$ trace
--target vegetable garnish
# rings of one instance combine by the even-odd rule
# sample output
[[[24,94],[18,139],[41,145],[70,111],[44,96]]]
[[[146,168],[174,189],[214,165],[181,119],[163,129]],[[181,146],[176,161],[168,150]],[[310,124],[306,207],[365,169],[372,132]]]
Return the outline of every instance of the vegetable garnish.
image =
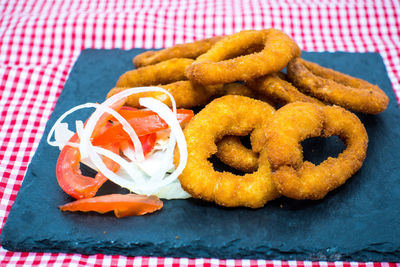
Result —
[[[118,113],[122,115],[129,123],[133,128],[138,136],[143,136],[149,134],[155,133],[161,130],[164,130],[168,128],[168,124],[156,113],[150,110],[119,110]],[[121,123],[113,121],[113,124],[106,130],[101,134],[96,136],[92,141],[93,145],[99,145],[103,144],[108,143],[112,140],[112,142],[120,142],[125,141],[129,139],[129,135],[124,131]],[[189,110],[185,110],[177,110],[176,118],[181,124],[186,122],[190,120],[193,116],[193,111]]]
[[[80,167],[80,156],[78,148],[67,145],[61,150],[56,167],[56,174],[59,185],[65,192],[76,199],[89,198],[94,196],[98,190],[108,179],[100,172],[93,178],[81,174]],[[119,165],[108,159],[104,158],[106,166],[116,172],[119,168]],[[118,147],[110,145],[107,149],[109,149],[116,153],[118,152]],[[74,142],[79,141],[78,135],[76,134],[71,138],[70,142]]]
[[[126,209],[122,202],[114,201],[126,197],[115,194],[106,199],[106,196],[94,197],[97,191],[107,179],[134,193],[140,195],[140,201],[148,196],[150,203],[155,200],[153,195],[166,199],[185,198],[191,196],[181,188],[177,178],[185,166],[187,157],[186,142],[180,125],[189,121],[194,115],[192,110],[177,110],[174,99],[166,90],[156,87],[139,87],[125,90],[109,98],[101,104],[89,103],[77,106],[64,113],[55,123],[49,133],[46,141],[53,146],[57,146],[62,149],[57,164],[56,175],[60,186],[66,193],[82,202],[76,202],[80,205],[74,204],[77,210],[86,211],[88,206],[90,210],[103,213],[104,201],[107,202],[108,211],[114,210],[116,216],[141,215],[135,211],[120,212]],[[171,98],[172,110],[160,101],[150,98],[140,98],[141,105],[148,109],[136,109],[122,106],[127,97],[132,94],[152,91],[163,92]],[[85,108],[97,108],[85,123],[76,120],[76,133],[69,130],[67,123],[62,123],[63,119],[73,112]],[[84,163],[98,172],[95,178],[88,177],[81,174],[80,163]],[[173,156],[176,144],[180,154],[180,162],[175,170],[173,162]],[[110,210],[109,199],[113,204]],[[130,198],[134,203],[136,198]],[[54,133],[55,140],[51,140]],[[135,207],[130,203],[128,207]]]
[[[59,207],[61,211],[80,211],[84,212],[93,211],[100,213],[104,213],[108,212],[113,211],[117,218],[136,215],[142,215],[156,211],[163,207],[163,203],[158,197],[154,196],[146,196],[134,194],[112,194],[108,195],[98,196],[95,197],[77,200],[66,204]]]

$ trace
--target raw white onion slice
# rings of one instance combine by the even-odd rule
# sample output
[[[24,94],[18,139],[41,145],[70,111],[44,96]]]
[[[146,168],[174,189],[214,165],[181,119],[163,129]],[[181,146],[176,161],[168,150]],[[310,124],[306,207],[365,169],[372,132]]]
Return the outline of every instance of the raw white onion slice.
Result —
[[[50,130],[47,136],[47,143],[52,146],[59,146],[59,141],[57,141],[57,139],[54,141],[51,140],[52,137],[56,130],[57,129],[61,127],[66,127],[64,126],[60,126],[61,122],[69,115],[78,110],[86,108],[92,108],[95,106],[91,105],[94,103],[87,103],[85,104],[79,105],[72,108],[67,111],[60,116],[56,121]],[[62,123],[67,126],[69,125],[66,123]]]
[[[187,148],[186,140],[181,127],[175,115],[166,105],[159,101],[153,98],[139,98],[139,103],[143,106],[155,112],[170,126],[171,130],[171,136],[175,136],[180,156],[180,161],[175,171],[161,181],[155,181],[159,188],[164,186],[176,180],[183,170],[186,165],[188,153]],[[149,186],[157,186],[151,182],[150,181]],[[173,160],[173,150],[171,156],[171,160]]]
[[[51,141],[51,138],[57,129],[61,127],[65,128],[65,124],[68,130],[68,124],[61,123],[67,116],[76,111],[81,109],[88,108],[96,108],[96,111],[101,109],[101,114],[106,112],[114,116],[123,126],[125,131],[127,132],[135,146],[138,148],[139,152],[143,155],[143,152],[140,140],[134,130],[128,122],[119,113],[112,109],[106,106],[101,105],[96,103],[87,103],[80,105],[76,106],[67,111],[58,118],[51,129],[50,129],[49,133],[47,137],[47,143],[52,146],[60,146],[60,140]],[[88,150],[84,144],[90,143],[90,138],[94,129],[95,128],[89,130],[87,126],[76,130],[80,133],[80,149],[81,157],[86,158]],[[89,139],[84,142],[82,140],[83,136],[87,137],[85,136],[89,134]],[[97,120],[94,122],[97,123]]]
[[[82,132],[82,136],[80,136],[80,149],[81,157],[85,157],[93,155],[93,146],[91,143],[90,139],[97,123],[101,116],[105,113],[109,113],[122,124],[124,130],[130,137],[135,147],[136,155],[137,160],[144,160],[143,149],[140,141],[136,133],[130,124],[117,112],[108,106],[104,104],[96,104],[96,108],[95,112],[91,115],[87,121],[83,131]],[[96,161],[92,158],[89,158],[94,162]]]
[[[52,142],[55,143],[56,143],[60,150],[67,144],[74,134],[74,132],[68,129],[68,124],[66,123],[60,123],[59,126],[54,129],[54,135],[55,141]]]
[[[100,154],[108,157],[129,171],[132,171],[131,164],[118,155],[110,151],[103,149],[99,147],[94,147],[89,140],[89,142],[82,142],[83,138],[82,138],[85,133],[91,136],[94,129],[90,131],[84,126],[82,121],[79,120],[75,122],[76,126],[77,133],[80,139],[80,143],[75,143],[67,142],[68,145],[75,147],[79,147],[82,160],[88,158],[87,161],[92,163],[90,167],[95,167],[98,171],[100,163],[106,168],[102,160],[96,153],[99,153],[99,150],[103,152]],[[128,133],[131,138],[132,142],[135,143],[139,150],[143,151],[141,143],[136,133],[130,124],[117,112],[109,107],[105,107],[99,104],[95,103],[88,103],[81,105],[77,106],[64,113],[56,122],[51,129],[47,138],[49,145],[59,145],[61,142],[58,140],[53,141],[49,141],[52,133],[57,131],[57,129],[61,127],[65,128],[65,123],[61,123],[62,119],[73,112],[83,108],[96,108],[103,111],[103,113],[108,113],[114,116],[121,124],[125,125],[124,130]],[[111,177],[113,172],[110,172]]]
[[[96,169],[108,178],[108,179],[117,184],[132,191],[135,187],[140,186],[141,183],[147,182],[138,175],[140,181],[137,181],[138,178],[133,179],[131,174],[129,178],[125,177],[121,177],[110,170],[106,166],[103,162],[99,155],[105,156],[120,165],[120,167],[129,173],[134,175],[137,170],[134,165],[127,161],[125,159],[109,150],[99,147],[93,145],[93,155],[89,154],[89,159],[94,159],[93,163],[96,167]],[[92,151],[89,152],[92,153]]]
[[[159,191],[155,193],[159,198],[168,199],[184,199],[189,198],[192,196],[190,194],[183,190],[179,181],[178,180],[176,181],[171,183],[161,188],[160,189]]]

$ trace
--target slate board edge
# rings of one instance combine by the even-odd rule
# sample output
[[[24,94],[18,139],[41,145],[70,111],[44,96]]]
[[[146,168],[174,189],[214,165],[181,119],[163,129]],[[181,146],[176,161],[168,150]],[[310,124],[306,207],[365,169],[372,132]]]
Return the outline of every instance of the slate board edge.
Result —
[[[323,248],[319,251],[313,251],[303,250],[300,252],[295,250],[291,251],[284,251],[266,246],[254,248],[234,248],[241,253],[232,254],[232,248],[234,245],[223,248],[208,246],[200,246],[196,243],[197,252],[193,251],[192,244],[188,246],[174,247],[174,243],[148,244],[143,244],[131,243],[127,244],[103,243],[97,247],[93,248],[89,242],[88,249],[82,248],[82,241],[79,242],[79,247],[76,247],[76,242],[55,242],[47,240],[42,240],[30,244],[26,242],[20,245],[18,244],[7,243],[3,244],[5,249],[12,251],[27,252],[71,253],[75,253],[87,255],[93,255],[98,253],[112,255],[138,256],[173,257],[196,258],[242,259],[290,260],[313,261],[354,261],[363,262],[367,253],[369,257],[373,254],[375,256],[367,262],[399,262],[400,247],[391,252],[385,252],[373,250],[365,251],[353,251],[344,255],[333,248]],[[60,245],[68,248],[68,250],[60,249]],[[29,250],[25,248],[28,245]]]

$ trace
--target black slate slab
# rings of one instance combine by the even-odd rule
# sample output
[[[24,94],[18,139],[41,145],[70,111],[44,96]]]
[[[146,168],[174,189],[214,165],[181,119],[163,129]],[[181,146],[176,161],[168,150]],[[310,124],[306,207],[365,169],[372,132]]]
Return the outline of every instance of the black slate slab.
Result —
[[[365,123],[370,139],[366,161],[360,171],[343,186],[332,192],[322,201],[295,201],[284,198],[272,202],[262,209],[254,210],[240,208],[227,209],[197,200],[182,200],[166,201],[163,210],[147,216],[117,219],[110,215],[104,215],[60,212],[56,206],[72,200],[58,187],[55,176],[55,165],[59,150],[48,146],[45,141],[49,129],[59,115],[71,107],[82,103],[102,101],[108,91],[123,72],[132,68],[131,58],[144,50],[136,49],[130,51],[114,50],[84,50],[72,70],[46,128],[44,136],[30,164],[18,195],[1,234],[1,245],[8,250],[18,251],[65,252],[89,254],[97,253],[131,255],[144,255],[186,257],[249,258],[312,260],[381,261],[400,261],[400,112],[381,57],[374,53],[361,54],[349,53],[304,53],[303,57],[318,63],[367,80],[380,86],[390,97],[389,107],[384,113],[377,115],[360,115],[361,120]],[[343,149],[343,145],[333,138],[325,140],[314,139],[304,142],[306,158],[318,161]],[[71,118],[76,119],[84,114],[77,114]],[[113,189],[109,184],[105,191]]]

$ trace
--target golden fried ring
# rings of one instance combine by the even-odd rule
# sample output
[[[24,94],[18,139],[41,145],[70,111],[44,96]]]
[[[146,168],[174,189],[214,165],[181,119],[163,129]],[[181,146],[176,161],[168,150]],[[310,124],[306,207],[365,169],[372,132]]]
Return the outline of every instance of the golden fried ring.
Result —
[[[202,110],[189,122],[184,131],[187,143],[188,157],[186,166],[179,178],[183,189],[190,193],[193,197],[202,199],[208,201],[215,201],[217,204],[229,207],[244,206],[254,208],[262,207],[268,201],[277,198],[279,195],[272,180],[270,166],[267,159],[265,150],[261,151],[259,158],[259,168],[253,173],[242,176],[238,176],[228,172],[219,172],[215,171],[212,164],[208,159],[217,152],[217,148],[216,144],[224,135],[234,135],[241,136],[246,135],[259,126],[264,121],[270,119],[274,111],[273,108],[264,102],[241,96],[233,95],[229,95],[215,99]]]
[[[250,135],[250,139],[251,149],[246,148],[242,143],[238,136],[224,136],[217,144],[217,151],[216,155],[219,160],[225,164],[231,167],[244,172],[254,172],[258,167],[258,158],[259,152],[263,149],[266,139],[264,131],[265,126],[261,126],[254,129]]]
[[[262,127],[255,129],[250,136],[251,149],[246,148],[241,142],[240,138],[237,136],[224,136],[217,144],[218,152],[215,154],[220,161],[231,167],[244,172],[254,172],[258,167],[258,154],[261,150],[265,141],[265,139]],[[270,101],[264,98],[260,99],[260,95],[258,95],[248,87],[239,83],[232,83],[224,85],[223,95],[240,95],[258,99],[271,105]]]
[[[302,93],[295,87],[289,82],[285,79],[285,75],[282,73],[274,73],[262,77],[250,82],[248,85],[249,87],[258,93],[267,97],[273,101],[276,105],[281,106],[297,101],[314,103],[323,105],[324,104],[317,99],[306,95]]]
[[[270,97],[267,96],[262,94],[257,93],[256,91],[250,88],[250,86],[242,84],[242,83],[235,82],[233,83],[224,84],[221,90],[220,91],[220,95],[218,96],[227,95],[238,95],[245,96],[259,100],[260,100],[269,104],[270,105],[274,106],[275,105]]]
[[[241,142],[239,136],[224,136],[217,144],[217,153],[215,154],[220,161],[229,166],[238,170],[245,172],[253,172],[257,170],[258,166],[258,154],[251,149],[246,148]],[[223,95],[237,95],[246,96],[252,98],[256,98],[257,96],[253,90],[246,86],[240,83],[232,83],[224,85],[223,90]],[[256,137],[258,131],[254,130],[251,135],[251,143],[258,139]]]
[[[288,65],[287,70],[289,79],[301,90],[305,93],[309,94],[325,102],[341,106],[354,111],[372,114],[376,114],[384,111],[387,107],[389,99],[385,93],[377,86],[360,79],[326,68],[314,63],[298,58],[294,58]]]
[[[263,97],[262,101],[266,101],[265,98],[268,99],[268,103],[274,103],[274,106],[282,106],[288,103],[299,101],[304,102],[309,102],[323,105],[323,103],[316,99],[305,95],[298,91],[295,87],[285,80],[285,74],[280,72],[267,75],[250,82],[247,84],[256,92],[252,92],[248,87],[249,92],[243,89],[237,89],[237,95],[238,94],[260,99],[261,95]],[[242,145],[240,139],[234,136],[226,136],[217,144],[218,148],[216,155],[220,161],[229,166],[245,172],[254,172],[258,167],[258,154]],[[264,134],[261,135],[261,139],[253,137],[256,131],[254,131],[251,140],[265,140]],[[232,90],[232,94],[236,92],[235,90]],[[238,83],[234,83],[230,85],[235,85]],[[260,151],[260,147],[256,150]],[[257,92],[258,96],[254,93]]]
[[[218,41],[224,37],[221,36],[216,36],[216,37],[204,39],[189,43],[175,45],[175,46],[160,50],[156,51],[147,51],[136,56],[133,60],[134,65],[138,68],[144,66],[151,65],[174,58],[186,58],[195,59],[202,54],[206,52]]]
[[[221,84],[237,81],[247,81],[274,72],[282,70],[292,58],[300,55],[300,50],[296,43],[287,35],[280,31],[275,29],[269,29],[267,30],[253,30],[243,31],[226,37],[219,41],[209,50],[204,54],[198,57],[194,63],[186,69],[185,74],[189,79],[199,83],[207,85],[212,84]],[[251,54],[243,55],[246,52],[255,50],[253,49],[258,46],[262,46],[262,50]]]
[[[265,148],[268,154],[268,159],[274,172],[273,179],[278,190],[281,194],[294,199],[321,199],[330,191],[338,187],[360,169],[365,158],[368,142],[368,137],[364,126],[354,114],[338,106],[321,106],[316,104],[303,102],[297,102],[286,105],[277,111],[270,122],[266,127],[266,141]],[[315,136],[327,137],[337,135],[346,144],[346,149],[335,158],[330,157],[317,166],[310,162],[303,160],[301,141]]]
[[[237,95],[246,96],[251,98],[255,98],[256,96],[256,95],[253,90],[248,87],[247,86],[240,83],[227,83],[229,84],[225,84],[223,87],[222,93],[225,95]]]
[[[158,64],[145,67],[128,71],[121,75],[116,83],[116,87],[133,87],[151,85],[163,84],[163,85],[182,80],[187,80],[184,74],[185,69],[195,61],[191,59],[181,58],[177,59],[172,59],[158,63]]]
[[[204,105],[209,102],[213,95],[214,95],[214,91],[208,86],[196,85],[189,81],[178,81],[173,83],[165,85],[155,85],[166,90],[173,95],[175,101],[178,108],[191,108]],[[140,107],[139,99],[145,97],[151,97],[156,99],[171,107],[171,101],[169,97],[165,94],[161,92],[146,92],[144,93],[139,93],[128,97],[125,105],[133,107]],[[122,91],[128,89],[125,87],[116,87],[111,90],[107,96],[107,98]],[[140,86],[151,86],[147,84],[145,84]]]
[[[178,59],[172,59],[155,64],[126,72],[118,80],[115,87],[108,93],[107,98],[128,88],[144,86],[160,86],[172,94],[179,108],[191,108],[197,106],[205,105],[213,95],[219,92],[221,86],[204,86],[188,81],[184,74],[184,70],[194,61],[191,59],[180,58]],[[157,99],[170,106],[171,104],[169,97],[161,92],[144,92],[146,93],[133,94],[127,98],[126,106],[127,105],[134,107],[140,107],[139,99],[143,97],[152,97]]]
[[[247,148],[241,143],[239,137],[235,136],[224,136],[217,144],[217,148],[218,150],[216,154],[215,154],[220,161],[229,166],[238,170],[251,173],[257,170],[258,166],[258,154]]]

